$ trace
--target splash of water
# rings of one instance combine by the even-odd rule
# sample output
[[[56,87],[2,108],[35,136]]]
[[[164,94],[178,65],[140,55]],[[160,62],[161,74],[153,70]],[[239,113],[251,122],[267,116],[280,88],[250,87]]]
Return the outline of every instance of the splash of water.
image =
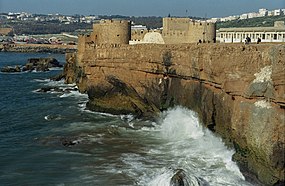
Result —
[[[194,185],[200,179],[204,180],[211,185],[251,185],[246,182],[237,165],[230,159],[234,153],[234,150],[227,148],[224,144],[221,139],[216,136],[210,131],[201,125],[197,116],[196,113],[188,109],[180,107],[175,108],[167,111],[163,115],[157,136],[165,143],[155,149],[151,149],[149,153],[154,156],[162,156],[165,158],[164,163],[164,167],[160,168],[154,169],[152,173],[152,177],[143,183],[143,185],[149,185],[153,186],[158,185],[170,185],[170,180],[176,169],[183,169],[187,174],[188,181]],[[143,178],[147,180],[147,176]]]

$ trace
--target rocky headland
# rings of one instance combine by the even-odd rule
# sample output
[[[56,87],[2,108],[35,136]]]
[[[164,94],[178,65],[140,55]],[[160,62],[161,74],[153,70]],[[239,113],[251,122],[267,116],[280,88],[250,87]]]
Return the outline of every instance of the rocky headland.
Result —
[[[248,179],[256,179],[265,185],[284,185],[285,114],[285,44],[279,44],[246,45],[240,44],[204,44],[158,45],[154,44],[138,45],[96,45],[91,43],[80,48],[77,53],[66,54],[67,60],[65,68],[66,83],[76,82],[81,92],[86,92],[89,96],[88,108],[98,111],[108,112],[116,114],[127,113],[132,113],[138,117],[155,117],[160,111],[176,105],[182,105],[197,112],[203,124],[211,130],[219,134],[224,140],[226,144],[235,148],[236,152],[233,158],[238,164]]]
[[[43,44],[0,44],[0,52],[14,52],[33,53],[60,53],[64,54],[67,52],[74,52],[77,50],[77,46],[75,45],[61,45]]]
[[[54,58],[49,57],[47,58],[30,58],[24,66],[20,65],[12,66],[6,66],[1,68],[0,71],[3,72],[8,73],[23,72],[30,71],[28,72],[35,71],[39,71],[43,72],[45,71],[49,71],[50,68],[56,67],[60,68],[64,66],[58,61]]]

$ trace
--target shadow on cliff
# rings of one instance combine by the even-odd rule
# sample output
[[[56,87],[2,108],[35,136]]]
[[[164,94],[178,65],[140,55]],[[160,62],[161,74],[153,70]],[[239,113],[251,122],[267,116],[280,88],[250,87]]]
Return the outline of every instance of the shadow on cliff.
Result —
[[[100,112],[104,112],[118,115],[121,114],[132,114],[139,118],[144,118],[148,119],[155,118],[159,113],[159,109],[155,105],[151,103],[146,99],[141,97],[134,88],[128,85],[116,77],[114,76],[107,76],[106,79],[109,85],[93,86],[88,88],[87,92],[89,97],[89,101],[87,104],[87,108],[94,111]]]

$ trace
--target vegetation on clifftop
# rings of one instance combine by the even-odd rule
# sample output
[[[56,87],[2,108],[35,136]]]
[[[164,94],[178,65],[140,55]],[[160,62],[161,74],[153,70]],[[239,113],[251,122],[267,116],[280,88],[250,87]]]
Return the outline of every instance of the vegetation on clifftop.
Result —
[[[237,20],[222,22],[217,23],[217,29],[222,28],[239,27],[273,27],[275,21],[285,21],[285,15],[281,15],[283,16],[270,16],[253,18],[241,20]]]

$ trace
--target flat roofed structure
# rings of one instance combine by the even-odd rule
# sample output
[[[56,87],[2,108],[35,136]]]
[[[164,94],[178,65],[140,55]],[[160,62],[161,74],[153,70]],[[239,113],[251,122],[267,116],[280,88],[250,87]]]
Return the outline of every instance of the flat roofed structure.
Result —
[[[219,37],[216,39],[222,43],[237,43],[244,42],[247,37],[251,38],[251,42],[257,42],[259,38],[262,42],[285,42],[285,28],[284,21],[276,21],[273,27],[251,27],[231,28],[220,28],[217,35]]]

